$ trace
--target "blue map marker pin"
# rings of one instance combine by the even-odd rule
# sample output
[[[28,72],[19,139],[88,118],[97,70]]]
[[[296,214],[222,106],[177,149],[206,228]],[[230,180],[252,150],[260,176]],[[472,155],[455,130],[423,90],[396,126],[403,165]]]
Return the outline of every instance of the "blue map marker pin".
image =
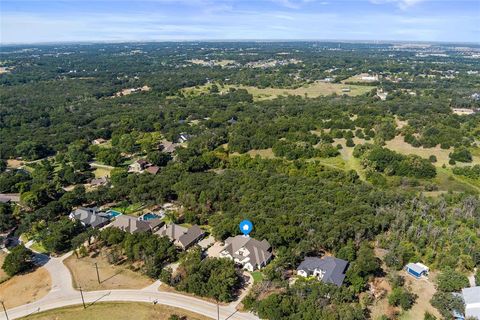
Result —
[[[243,220],[240,224],[239,226],[242,233],[246,236],[252,231],[253,227],[253,225],[251,221],[247,220]]]

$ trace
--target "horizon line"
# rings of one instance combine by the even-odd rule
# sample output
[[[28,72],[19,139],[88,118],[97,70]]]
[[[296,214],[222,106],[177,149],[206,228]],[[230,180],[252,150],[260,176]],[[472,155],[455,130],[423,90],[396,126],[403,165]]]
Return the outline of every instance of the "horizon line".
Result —
[[[66,44],[70,45],[77,44],[110,44],[133,43],[162,43],[201,42],[210,43],[231,42],[231,43],[238,42],[268,42],[272,43],[291,42],[327,42],[350,43],[367,43],[371,44],[392,43],[432,44],[469,44],[480,45],[480,41],[477,42],[473,41],[459,41],[459,42],[447,40],[390,40],[386,39],[382,40],[362,40],[340,39],[315,39],[311,38],[299,39],[258,39],[252,38],[254,39],[181,39],[159,40],[92,40],[70,41],[49,41],[27,42],[8,42],[4,43],[0,42],[0,46],[12,46],[35,45],[53,45],[58,44],[62,45]]]

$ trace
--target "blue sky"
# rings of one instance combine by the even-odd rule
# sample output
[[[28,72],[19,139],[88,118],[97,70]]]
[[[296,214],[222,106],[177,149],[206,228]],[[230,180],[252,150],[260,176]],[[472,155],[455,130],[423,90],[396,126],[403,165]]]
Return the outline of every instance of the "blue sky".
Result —
[[[109,0],[70,0],[56,1],[0,0],[0,43],[64,42],[69,41],[122,41],[256,39],[296,39],[381,40],[434,41],[480,42],[480,0],[358,0],[354,1],[334,0],[130,0],[119,1]]]

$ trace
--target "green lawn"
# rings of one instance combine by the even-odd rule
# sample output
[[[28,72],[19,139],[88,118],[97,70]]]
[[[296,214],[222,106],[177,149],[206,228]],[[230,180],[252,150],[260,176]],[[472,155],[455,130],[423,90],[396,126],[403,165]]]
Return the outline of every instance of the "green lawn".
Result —
[[[35,242],[30,246],[30,250],[31,249],[34,251],[41,253],[48,253],[48,252],[44,247],[42,244],[42,243]]]
[[[251,274],[254,280],[254,283],[258,283],[262,281],[263,279],[263,273],[260,271],[253,271],[255,272],[251,272]]]
[[[221,90],[222,92],[227,91],[231,88],[242,89],[246,89],[254,98],[257,101],[274,99],[280,96],[295,95],[304,97],[305,96],[312,98],[334,94],[343,95],[355,96],[364,94],[376,88],[375,86],[349,85],[335,83],[315,82],[316,83],[306,84],[300,87],[294,89],[290,88],[273,88],[269,87],[265,88],[261,88],[253,86],[237,85],[225,85]],[[206,84],[208,85],[185,88],[181,91],[186,94],[199,95],[208,93],[213,84]],[[343,88],[349,88],[350,92],[342,92]]]
[[[451,171],[451,169],[445,168],[437,167],[437,177],[433,180],[435,184],[437,184],[440,190],[459,192],[472,191],[480,191],[480,187],[478,184],[476,185],[469,179],[465,177],[454,175]]]
[[[136,212],[142,209],[144,205],[141,203],[135,203],[133,204],[129,204],[129,205],[125,207],[121,206],[117,206],[110,209],[123,213],[124,214],[131,214]]]

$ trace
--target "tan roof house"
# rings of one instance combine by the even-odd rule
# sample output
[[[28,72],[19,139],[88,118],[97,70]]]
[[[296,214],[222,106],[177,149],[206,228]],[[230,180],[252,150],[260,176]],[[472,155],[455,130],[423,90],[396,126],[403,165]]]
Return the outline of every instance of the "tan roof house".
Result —
[[[259,241],[250,237],[239,235],[235,237],[230,237],[226,239],[224,249],[221,251],[220,256],[234,260],[238,264],[242,265],[245,270],[252,271],[263,268],[272,258],[273,257],[270,244],[265,240]]]
[[[155,234],[162,236],[166,236],[178,246],[185,250],[194,245],[204,237],[205,233],[201,230],[199,226],[195,225],[189,228],[183,227],[176,224],[170,223],[170,224],[162,226]]]
[[[115,220],[109,225],[122,230],[129,233],[146,232],[152,232],[159,227],[163,223],[158,219],[154,219],[146,221],[140,220],[136,217],[127,215],[120,215],[115,218]]]

